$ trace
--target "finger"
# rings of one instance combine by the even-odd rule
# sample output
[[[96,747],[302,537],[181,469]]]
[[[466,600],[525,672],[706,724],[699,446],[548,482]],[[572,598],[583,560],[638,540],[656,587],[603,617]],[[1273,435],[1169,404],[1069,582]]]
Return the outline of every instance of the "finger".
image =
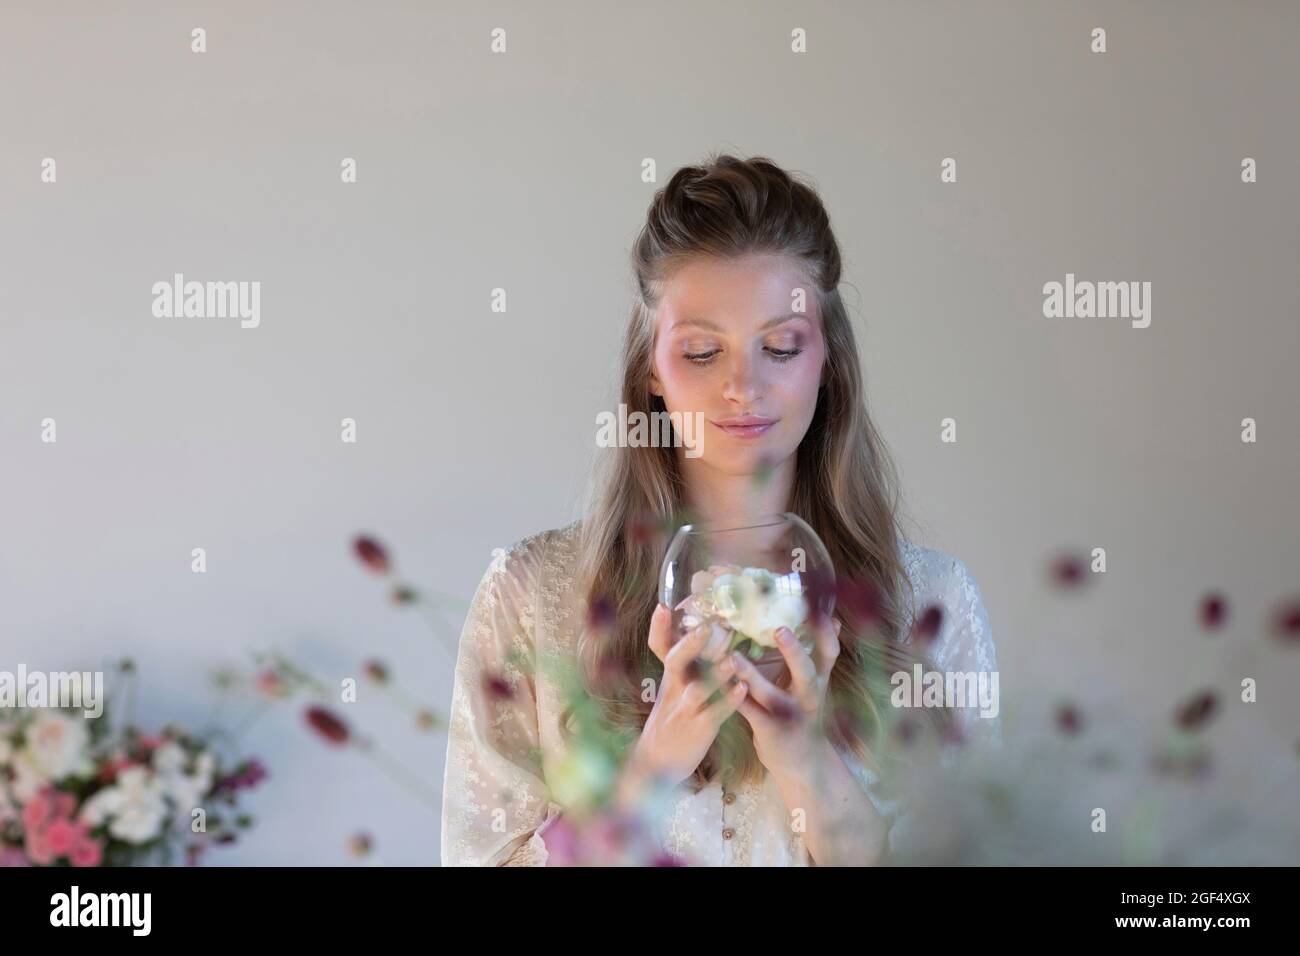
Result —
[[[788,694],[770,682],[755,666],[750,660],[737,652],[729,656],[735,663],[737,676],[749,684],[751,697],[764,707],[768,712],[793,715],[794,701]]]
[[[752,695],[746,695],[738,704],[737,709],[756,732],[761,733],[770,732],[772,728],[772,717],[766,710],[755,701]]]
[[[671,636],[672,615],[670,609],[661,602],[657,602],[650,622],[649,647],[662,663],[672,645]]]
[[[745,681],[739,681],[734,684],[727,686],[725,693],[706,708],[705,713],[718,727],[739,708],[746,699],[748,687]]]
[[[733,632],[728,628],[715,620],[712,624],[711,634],[701,654],[703,659],[711,661],[719,661],[726,652],[731,641]]]
[[[828,680],[841,649],[838,638],[841,628],[841,620],[833,619],[833,626],[820,628],[817,632],[815,646],[816,667],[817,677],[824,683]]]
[[[686,700],[695,707],[695,713],[711,703],[715,695],[726,690],[724,683],[730,680],[734,672],[734,665],[726,667],[709,663],[697,658],[694,667],[688,665],[686,676],[688,680],[682,692]]]
[[[791,688],[796,699],[809,703],[817,701],[819,697],[817,682],[818,674],[816,665],[810,655],[805,651],[795,635],[789,628],[781,627],[777,633],[777,643],[791,676]]]
[[[687,632],[685,636],[670,648],[664,659],[665,669],[683,677],[687,668],[696,658],[711,635],[711,628],[706,624],[697,627]]]

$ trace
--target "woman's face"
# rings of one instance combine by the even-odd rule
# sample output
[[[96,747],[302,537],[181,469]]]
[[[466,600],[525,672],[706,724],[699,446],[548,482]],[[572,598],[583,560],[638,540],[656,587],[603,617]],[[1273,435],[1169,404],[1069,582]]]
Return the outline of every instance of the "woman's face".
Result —
[[[704,414],[702,463],[730,475],[751,475],[762,460],[774,465],[794,454],[814,416],[826,351],[815,287],[803,274],[795,260],[781,255],[753,255],[731,260],[697,258],[678,268],[664,284],[657,316],[651,391],[663,398],[667,411]],[[798,290],[802,289],[802,314],[796,312]],[[759,422],[746,428],[745,419]]]

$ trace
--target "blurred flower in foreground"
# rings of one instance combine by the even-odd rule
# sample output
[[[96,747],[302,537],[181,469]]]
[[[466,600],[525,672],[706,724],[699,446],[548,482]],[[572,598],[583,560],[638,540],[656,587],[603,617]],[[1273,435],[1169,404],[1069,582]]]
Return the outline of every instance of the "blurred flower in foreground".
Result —
[[[257,677],[257,689],[266,696],[272,698],[284,697],[288,694],[289,689],[284,679],[277,671],[270,669],[260,671]]]
[[[373,850],[373,843],[371,837],[365,833],[357,833],[348,839],[348,852],[353,856],[358,858],[367,856]]]
[[[940,605],[930,605],[919,615],[912,628],[912,637],[924,646],[933,642],[939,635],[945,613]]]
[[[1086,561],[1075,554],[1062,554],[1052,561],[1049,571],[1049,577],[1053,584],[1059,588],[1065,590],[1078,588],[1085,584],[1088,576]]]
[[[1061,732],[1068,735],[1078,735],[1082,729],[1082,717],[1078,709],[1072,704],[1067,703],[1059,706],[1056,711],[1056,725]]]
[[[1226,618],[1227,610],[1226,599],[1221,595],[1214,592],[1205,596],[1202,600],[1200,608],[1200,619],[1203,626],[1206,630],[1217,630],[1221,628]]]
[[[372,536],[360,535],[354,539],[353,546],[354,552],[363,565],[373,572],[381,575],[389,573],[390,563],[386,549],[376,540]]]
[[[325,708],[317,706],[312,706],[307,709],[305,716],[308,723],[322,739],[333,745],[342,745],[348,742],[350,734],[347,725],[339,718]]]
[[[1274,631],[1277,637],[1287,643],[1300,643],[1300,599],[1284,603],[1274,614]]]
[[[1177,711],[1175,720],[1179,727],[1189,730],[1198,730],[1205,726],[1216,711],[1217,705],[1217,699],[1212,691],[1201,691],[1182,704]]]

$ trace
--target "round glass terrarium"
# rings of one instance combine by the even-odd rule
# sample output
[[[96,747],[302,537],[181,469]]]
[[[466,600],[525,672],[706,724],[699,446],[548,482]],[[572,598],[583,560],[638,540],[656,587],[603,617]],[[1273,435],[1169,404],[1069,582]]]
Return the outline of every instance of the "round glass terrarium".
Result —
[[[796,515],[788,512],[762,517],[740,524],[716,523],[685,524],[677,530],[667,550],[660,570],[659,599],[673,610],[673,627],[678,635],[706,621],[726,627],[733,633],[728,650],[738,649],[759,665],[783,660],[775,635],[780,626],[790,628],[810,653],[814,642],[813,626],[819,616],[829,620],[834,608],[834,570],[825,546],[814,530]]]

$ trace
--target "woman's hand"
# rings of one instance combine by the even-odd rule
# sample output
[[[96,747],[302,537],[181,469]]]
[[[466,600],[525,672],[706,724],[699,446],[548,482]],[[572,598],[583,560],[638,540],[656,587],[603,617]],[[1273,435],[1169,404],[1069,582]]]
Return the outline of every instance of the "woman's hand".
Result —
[[[649,646],[665,666],[653,708],[624,770],[630,787],[654,778],[676,785],[694,772],[712,744],[723,722],[735,711],[748,692],[744,680],[731,684],[735,669],[734,661],[720,653],[725,647],[725,633],[721,638],[709,624],[702,624],[672,643],[672,610],[660,602],[651,618]],[[710,703],[711,695],[720,690],[722,695]],[[710,660],[722,659],[715,665]]]
[[[766,678],[752,662],[737,652],[731,655],[737,675],[749,685],[749,692],[737,708],[751,726],[757,757],[774,774],[803,772],[824,753],[827,740],[823,729],[822,720],[830,674],[840,650],[838,639],[840,621],[834,620],[817,628],[813,655],[807,654],[789,628],[781,628],[777,633],[778,644],[790,675],[789,688],[782,689]]]

